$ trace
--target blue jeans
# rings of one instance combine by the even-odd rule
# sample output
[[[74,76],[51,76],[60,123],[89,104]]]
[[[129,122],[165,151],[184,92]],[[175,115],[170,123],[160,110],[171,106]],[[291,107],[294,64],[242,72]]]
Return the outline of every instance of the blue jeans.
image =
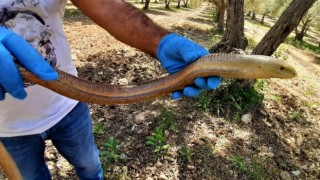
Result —
[[[67,159],[74,167],[79,178],[85,180],[94,180],[103,179],[103,172],[99,158],[99,152],[94,142],[91,119],[87,104],[83,103],[78,103],[74,109],[57,124],[48,130],[40,134],[26,136],[12,137],[0,137],[0,139],[13,159],[16,163],[24,180],[44,180],[51,179],[51,176],[44,159],[45,141],[46,140],[50,139],[61,155]]]

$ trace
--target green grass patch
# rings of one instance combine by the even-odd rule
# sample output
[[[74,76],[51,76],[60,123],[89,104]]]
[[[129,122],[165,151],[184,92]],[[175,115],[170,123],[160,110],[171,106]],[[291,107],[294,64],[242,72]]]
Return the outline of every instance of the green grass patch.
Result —
[[[255,107],[259,107],[262,105],[262,101],[264,96],[258,90],[265,86],[265,82],[258,81],[255,86],[249,87],[244,86],[241,81],[238,81],[234,79],[223,79],[218,89],[214,91],[207,91],[201,94],[197,99],[197,105],[201,108],[206,111],[210,111],[218,116],[222,116],[227,118],[232,121],[236,122],[240,120],[241,116],[249,110]]]
[[[68,7],[65,11],[64,17],[69,18],[75,17],[83,14],[77,9],[69,8]]]
[[[183,146],[179,152],[179,155],[183,158],[188,162],[190,163],[192,162],[192,158],[194,154],[193,150],[190,148],[186,146]]]
[[[164,129],[169,130],[176,132],[177,131],[177,127],[175,121],[175,116],[173,112],[174,111],[172,111],[168,109],[167,109],[163,111],[162,111],[159,116],[161,120],[160,122],[160,126]]]
[[[153,148],[153,152],[157,154],[158,156],[165,155],[168,151],[170,147],[170,145],[166,143],[166,138],[164,133],[164,129],[161,127],[156,127],[155,131],[151,134],[153,135],[147,137],[147,139],[146,144],[152,147]]]
[[[104,134],[104,128],[103,123],[99,122],[95,123],[94,126],[93,130],[94,134],[95,134],[99,135]]]
[[[261,166],[257,161],[251,159],[247,160],[243,158],[243,157],[239,155],[234,155],[236,156],[231,157],[231,161],[233,165],[239,173],[246,174],[250,177],[250,179],[258,180],[265,179],[270,179]]]
[[[285,43],[289,44],[295,47],[303,50],[307,50],[319,55],[320,55],[320,47],[309,43],[304,41],[298,41],[293,38],[295,37],[288,37],[285,41]]]
[[[123,145],[118,143],[115,139],[114,137],[109,137],[107,141],[101,145],[106,149],[100,152],[101,159],[103,163],[109,163],[118,162],[118,159],[119,161],[121,154],[120,156],[121,149]]]
[[[147,137],[146,142],[146,144],[152,147],[153,151],[156,155],[161,156],[166,155],[169,150],[171,146],[167,143],[167,141],[165,133],[166,131],[177,132],[177,128],[175,120],[175,115],[172,110],[166,109],[165,108],[159,115],[160,120],[154,131],[151,135]]]

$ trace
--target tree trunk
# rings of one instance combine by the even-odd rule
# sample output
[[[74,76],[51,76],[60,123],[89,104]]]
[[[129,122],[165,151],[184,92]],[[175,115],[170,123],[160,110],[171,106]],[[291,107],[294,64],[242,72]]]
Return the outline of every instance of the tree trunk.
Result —
[[[296,31],[295,40],[300,41],[302,41],[304,37],[305,33],[305,28],[306,28],[304,24],[300,32],[297,30]]]
[[[295,35],[295,40],[302,41],[307,32],[308,28],[309,30],[309,25],[313,18],[312,15],[308,15],[304,21],[302,18],[301,23],[302,21],[302,27],[300,32],[298,31],[298,27],[295,28],[295,32],[296,36]]]
[[[273,54],[279,46],[285,39],[299,24],[299,23],[305,14],[308,10],[314,3],[317,0],[293,0],[288,7],[279,18],[278,20],[271,28],[263,38],[253,50],[253,54],[267,55],[269,56]]]
[[[217,8],[217,9],[216,21],[214,21],[218,23],[217,28],[218,31],[223,31],[224,29],[225,23],[224,16],[225,18],[226,5],[225,0],[213,0],[213,2]]]
[[[144,10],[148,10],[149,8],[149,6],[150,0],[146,0],[145,2],[145,6],[143,8]]]
[[[165,0],[165,7],[166,9],[170,9],[170,5],[169,7],[170,3],[170,0]]]
[[[264,20],[266,15],[265,12],[263,15],[260,23],[263,24],[264,24]]]
[[[180,10],[180,4],[181,0],[178,0],[176,8],[179,8]]]
[[[188,7],[188,4],[189,0],[183,0],[184,4],[184,7]]]
[[[217,29],[219,31],[224,31],[225,21],[225,13],[226,7],[224,6],[225,7],[221,7],[218,12],[217,18],[218,22]]]
[[[256,19],[256,14],[253,10],[251,19],[254,20]]]
[[[211,47],[210,51],[215,52],[228,52],[233,51],[233,47],[234,48],[245,50],[248,44],[248,41],[244,34],[244,0],[227,0],[227,16],[226,31],[223,36],[222,40],[216,45],[212,48]]]

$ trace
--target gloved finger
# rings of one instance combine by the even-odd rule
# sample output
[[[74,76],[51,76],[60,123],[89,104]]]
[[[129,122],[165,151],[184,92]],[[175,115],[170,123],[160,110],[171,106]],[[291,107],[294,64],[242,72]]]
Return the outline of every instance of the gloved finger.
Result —
[[[11,55],[4,46],[0,43],[0,58],[1,56],[0,65],[1,69],[0,74],[0,83],[3,89],[4,89],[10,94],[14,97],[20,99],[24,99],[27,95],[24,89],[24,87],[22,79],[12,59]]]
[[[207,79],[207,83],[210,89],[215,89],[220,85],[221,81],[221,77],[217,76],[212,76],[214,77],[208,77]]]
[[[0,101],[4,100],[5,98],[5,93],[2,87],[0,85]]]
[[[183,95],[183,91],[174,91],[176,92],[172,92],[171,97],[171,98],[175,100],[180,99]]]
[[[188,86],[184,88],[183,93],[185,96],[189,97],[193,97],[198,95],[205,89],[198,88],[194,86]]]
[[[40,78],[44,80],[50,81],[51,80],[56,80],[58,77],[58,75],[54,70],[43,58],[38,52],[21,37],[14,33],[12,33],[2,40],[3,45],[10,51],[25,68],[32,72]]]
[[[209,89],[208,82],[207,83],[207,78],[197,78],[194,80],[194,84],[200,88],[203,89]]]
[[[179,50],[182,57],[185,62],[190,63],[205,55],[209,54],[209,52],[203,47],[195,43],[190,40],[185,38],[185,40],[181,42]]]

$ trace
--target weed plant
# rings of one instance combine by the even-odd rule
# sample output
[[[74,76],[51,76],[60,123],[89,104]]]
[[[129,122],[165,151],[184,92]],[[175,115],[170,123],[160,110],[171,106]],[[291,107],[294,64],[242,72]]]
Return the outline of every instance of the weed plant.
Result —
[[[159,116],[161,120],[160,122],[160,126],[164,129],[166,130],[170,130],[176,132],[177,130],[176,124],[174,120],[175,120],[175,116],[173,112],[174,111],[172,111],[168,109],[165,109],[167,110],[162,111]]]
[[[180,156],[185,159],[188,161],[186,162],[190,162],[188,163],[192,162],[192,158],[194,154],[191,148],[187,147],[188,146],[183,146],[181,150],[179,152]]]
[[[248,111],[253,108],[262,106],[263,94],[258,91],[265,87],[265,83],[261,81],[257,81],[256,85],[249,87],[243,86],[239,80],[231,79],[223,79],[220,86],[217,90],[213,91],[208,91],[201,94],[197,99],[197,105],[206,111],[210,111],[218,116],[222,116],[236,122],[240,120],[241,116]]]
[[[94,134],[99,135],[103,134],[104,133],[104,129],[103,124],[104,123],[98,122],[94,124],[94,129],[93,127]]]
[[[168,144],[164,133],[166,130],[170,131],[177,132],[177,127],[175,121],[174,122],[175,118],[174,112],[168,109],[165,109],[165,110],[161,112],[159,116],[160,120],[159,124],[155,129],[151,136],[148,136],[147,139],[146,144],[152,147],[154,152],[155,153],[159,156],[166,154],[171,146]]]
[[[103,143],[102,145],[105,149],[105,150],[100,152],[100,155],[103,162],[109,163],[118,162],[120,155],[121,149],[123,145],[122,144],[118,144],[114,137],[109,137],[106,143]]]
[[[163,127],[156,127],[155,131],[151,134],[153,135],[147,137],[147,139],[146,144],[151,146],[153,149],[154,153],[155,153],[159,156],[163,155],[167,153],[170,147],[170,145],[166,143],[166,138],[164,134],[164,130]]]
[[[233,164],[233,165],[239,173],[248,174],[251,180],[252,179],[257,180],[266,179],[270,179],[261,166],[261,165],[254,160],[250,160],[247,162],[243,157],[239,155],[234,155],[236,156],[231,157],[231,161]]]

